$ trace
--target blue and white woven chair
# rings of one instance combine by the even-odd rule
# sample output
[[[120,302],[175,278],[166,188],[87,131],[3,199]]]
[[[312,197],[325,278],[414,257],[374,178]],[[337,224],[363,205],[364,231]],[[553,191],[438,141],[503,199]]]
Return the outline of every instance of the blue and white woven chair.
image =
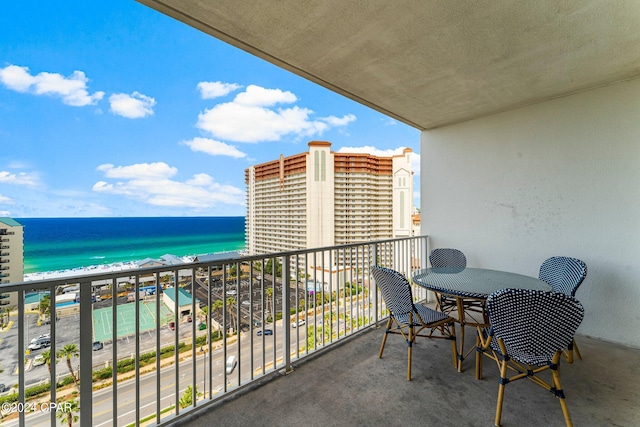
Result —
[[[454,366],[457,366],[457,348],[455,334],[454,319],[443,313],[432,309],[423,305],[414,303],[410,284],[404,276],[395,270],[377,266],[372,266],[372,274],[376,284],[380,290],[387,309],[389,310],[389,317],[379,353],[379,358],[382,358],[387,336],[391,334],[400,334],[405,340],[408,347],[408,358],[407,379],[411,381],[412,347],[417,337],[451,339]]]
[[[467,262],[466,257],[462,251],[452,248],[438,248],[431,251],[429,255],[429,261],[432,268],[458,268],[462,269],[466,268]],[[436,308],[443,312],[448,314],[457,309],[456,299],[435,292],[436,304]]]
[[[495,425],[500,426],[505,386],[515,380],[526,378],[549,391],[559,398],[566,425],[572,425],[560,379],[559,364],[564,351],[571,342],[576,331],[584,316],[583,306],[573,297],[560,293],[530,290],[512,289],[504,289],[493,293],[486,299],[486,308],[491,327],[488,332],[478,327],[481,346],[479,350],[484,352],[497,363],[500,371],[500,380],[495,419]],[[538,375],[547,370],[551,370],[551,381],[543,379]],[[515,375],[507,376],[508,370],[515,371]]]
[[[575,258],[559,256],[555,256],[544,261],[540,268],[539,279],[544,281],[550,285],[554,292],[561,293],[574,297],[578,288],[586,278],[587,272],[587,265],[582,261]],[[582,360],[582,357],[574,339],[568,349],[569,353],[575,351],[578,359]]]
[[[449,248],[438,248],[431,251],[429,258],[430,263],[433,268],[453,267],[454,268],[466,268],[467,262],[466,257],[463,252],[457,249]]]

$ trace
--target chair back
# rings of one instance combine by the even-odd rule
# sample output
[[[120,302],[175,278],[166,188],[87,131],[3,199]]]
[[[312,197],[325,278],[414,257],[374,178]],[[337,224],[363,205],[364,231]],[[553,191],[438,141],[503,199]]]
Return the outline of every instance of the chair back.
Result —
[[[544,281],[550,285],[554,292],[563,293],[567,295],[574,296],[578,288],[584,280],[587,274],[587,267],[585,263],[579,259],[568,257],[551,257],[544,261],[540,268],[539,279]]]
[[[410,284],[403,275],[396,271],[388,268],[377,266],[372,266],[372,274],[376,284],[379,288],[386,306],[394,317],[401,316],[411,312],[415,312]]]
[[[438,248],[433,250],[432,250],[429,256],[429,260],[433,268],[443,268],[447,267],[460,268],[466,268],[467,261],[464,253],[457,249],[447,248]]]
[[[576,330],[584,318],[584,309],[580,302],[571,296],[560,293],[534,290],[514,289],[503,289],[493,293],[486,299],[486,308],[494,337],[502,339],[510,353],[514,351],[529,356],[546,357],[550,359],[556,352],[566,349],[572,341]]]

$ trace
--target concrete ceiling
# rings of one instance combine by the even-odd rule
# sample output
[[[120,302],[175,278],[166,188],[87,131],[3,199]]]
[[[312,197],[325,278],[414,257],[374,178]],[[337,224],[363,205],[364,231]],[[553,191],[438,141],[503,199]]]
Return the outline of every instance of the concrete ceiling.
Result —
[[[405,0],[138,0],[152,8],[354,100],[422,130],[457,123],[640,76],[640,1],[636,0],[538,0],[532,1],[500,0]]]

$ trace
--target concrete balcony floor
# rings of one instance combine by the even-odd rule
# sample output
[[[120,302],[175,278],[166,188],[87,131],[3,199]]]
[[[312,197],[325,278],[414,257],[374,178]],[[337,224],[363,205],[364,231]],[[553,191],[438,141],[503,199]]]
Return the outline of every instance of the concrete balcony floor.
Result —
[[[287,375],[275,375],[269,380],[247,388],[179,423],[187,426],[216,425],[228,427],[273,426],[493,426],[499,375],[495,362],[484,358],[484,380],[475,380],[474,356],[466,360],[463,373],[457,373],[452,364],[449,341],[420,339],[413,349],[412,381],[406,381],[406,346],[400,336],[389,336],[382,360],[377,357],[384,328],[372,328],[331,349],[296,364],[294,372]],[[561,375],[570,413],[575,426],[625,426],[640,425],[640,350],[579,336],[577,340],[583,359],[571,364],[561,363]],[[502,426],[563,426],[564,422],[559,401],[551,394],[526,379],[506,385]],[[472,329],[468,329],[466,342],[473,343]]]

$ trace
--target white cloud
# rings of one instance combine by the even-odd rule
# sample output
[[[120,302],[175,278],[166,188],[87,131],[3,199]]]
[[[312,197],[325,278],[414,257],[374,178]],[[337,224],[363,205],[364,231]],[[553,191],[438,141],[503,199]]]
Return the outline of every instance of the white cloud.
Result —
[[[224,96],[242,87],[243,86],[233,83],[226,83],[218,81],[214,82],[202,82],[198,83],[197,88],[200,90],[202,99],[212,99]]]
[[[153,107],[156,103],[155,99],[142,94],[136,91],[130,95],[122,93],[113,94],[109,98],[111,112],[117,115],[132,119],[142,118],[154,114]]]
[[[93,191],[100,193],[124,196],[154,206],[193,208],[199,209],[212,207],[220,203],[224,204],[239,205],[244,205],[244,191],[233,186],[216,183],[212,177],[203,173],[194,175],[192,179],[182,182],[170,179],[178,170],[163,163],[154,163],[154,164],[123,166],[115,167],[109,164],[100,166],[98,170],[105,172],[106,178],[124,178],[124,180],[115,182],[99,181],[93,187]]]
[[[283,91],[279,89],[268,89],[254,85],[249,85],[245,91],[236,96],[233,102],[237,104],[248,106],[263,106],[261,107],[272,106],[278,104],[289,104],[297,101],[297,97],[292,93],[288,91]]]
[[[154,163],[144,163],[117,167],[112,164],[105,164],[98,166],[97,170],[104,172],[107,178],[141,179],[163,179],[170,178],[176,175],[178,171],[175,167],[171,167],[167,164],[163,162],[158,162]]]
[[[293,106],[286,108],[274,107],[279,104],[290,104],[296,102],[297,98],[293,93],[276,89],[268,89],[253,85],[249,85],[245,91],[238,94],[232,102],[221,103],[201,113],[198,118],[197,127],[210,133],[216,138],[236,142],[253,143],[267,141],[278,141],[283,137],[289,135],[296,137],[309,137],[321,134],[332,127],[345,126],[356,119],[355,115],[349,114],[341,118],[333,116],[315,119],[311,118],[313,111],[299,106]]]
[[[7,204],[12,204],[13,202],[13,200],[11,198],[4,196],[1,194],[0,195],[0,203]],[[0,216],[4,216],[5,215],[0,215]]]
[[[32,186],[37,186],[40,182],[38,174],[33,173],[27,173],[23,172],[16,174],[5,171],[0,171],[0,183],[7,184],[21,185]]]
[[[356,116],[352,114],[348,114],[340,118],[334,116],[330,116],[325,118],[321,118],[320,120],[324,121],[330,125],[333,126],[345,126],[351,122],[355,121],[356,120]]]
[[[235,147],[221,142],[206,138],[196,137],[189,141],[183,141],[180,143],[190,147],[193,152],[203,152],[215,156],[217,155],[222,156],[227,156],[235,158],[246,158],[246,153],[240,151]]]
[[[0,216],[5,217],[10,217],[11,215],[9,211],[0,211]]]
[[[0,70],[0,80],[7,88],[24,93],[28,92],[37,95],[47,95],[61,98],[64,103],[71,106],[81,106],[94,105],[103,98],[104,92],[99,91],[90,95],[87,89],[87,84],[89,80],[82,71],[74,71],[71,76],[65,77],[57,73],[42,72],[34,76],[30,74],[29,68],[14,65],[10,65]]]
[[[371,146],[364,146],[362,147],[342,147],[336,152],[343,153],[365,153],[381,157],[389,157],[403,154],[405,147],[400,147],[393,149],[381,149]],[[412,172],[416,175],[420,175],[420,154],[411,151],[410,157]]]

